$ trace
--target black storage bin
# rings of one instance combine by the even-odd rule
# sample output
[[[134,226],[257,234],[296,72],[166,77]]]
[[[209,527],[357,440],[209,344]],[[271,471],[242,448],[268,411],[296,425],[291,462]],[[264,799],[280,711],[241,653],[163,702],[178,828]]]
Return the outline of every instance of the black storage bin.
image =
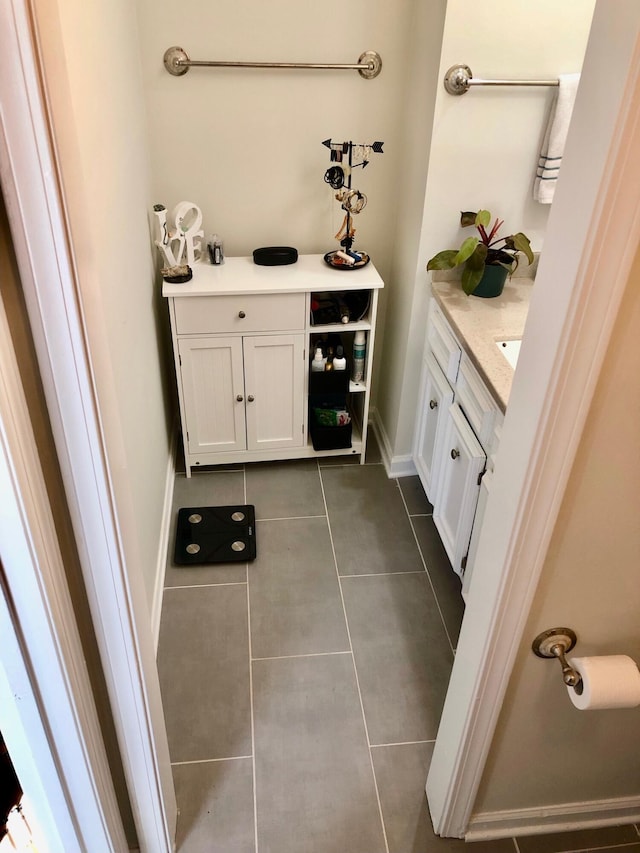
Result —
[[[350,375],[348,369],[343,370],[319,371],[311,371],[309,375],[309,395],[313,397],[323,397],[327,395],[344,395],[348,392]]]
[[[342,426],[321,426],[315,423],[312,412],[310,426],[310,430],[313,446],[315,450],[325,450],[351,448],[352,422]]]

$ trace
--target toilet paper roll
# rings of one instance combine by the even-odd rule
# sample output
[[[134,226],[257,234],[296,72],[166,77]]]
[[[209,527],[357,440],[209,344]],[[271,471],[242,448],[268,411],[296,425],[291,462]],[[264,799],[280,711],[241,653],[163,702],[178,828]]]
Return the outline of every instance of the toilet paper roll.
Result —
[[[640,672],[634,660],[626,655],[612,655],[608,656],[578,657],[569,659],[570,664],[582,677],[582,693],[578,693],[573,687],[567,687],[573,705],[580,710],[630,708],[640,706]]]

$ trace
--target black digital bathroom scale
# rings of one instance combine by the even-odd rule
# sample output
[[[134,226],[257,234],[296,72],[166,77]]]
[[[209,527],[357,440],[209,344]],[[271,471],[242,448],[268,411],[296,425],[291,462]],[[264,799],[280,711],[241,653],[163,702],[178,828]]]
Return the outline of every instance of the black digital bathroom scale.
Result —
[[[190,565],[250,561],[256,558],[255,508],[252,504],[236,506],[192,507],[179,509],[178,515],[174,561],[176,565]]]

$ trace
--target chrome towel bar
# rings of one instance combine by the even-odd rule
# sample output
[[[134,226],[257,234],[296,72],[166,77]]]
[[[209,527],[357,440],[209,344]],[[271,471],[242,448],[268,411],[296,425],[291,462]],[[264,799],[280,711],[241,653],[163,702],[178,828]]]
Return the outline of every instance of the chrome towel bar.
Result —
[[[176,46],[168,48],[164,55],[164,66],[169,73],[175,76],[184,75],[192,67],[232,67],[255,68],[306,69],[356,70],[364,79],[373,79],[380,73],[382,66],[381,56],[376,51],[366,51],[360,55],[357,63],[351,64],[294,63],[258,62],[224,61],[211,61],[191,60],[183,48]]]
[[[559,80],[524,80],[490,79],[474,78],[470,68],[466,65],[458,64],[450,67],[444,76],[444,85],[447,92],[452,95],[463,95],[473,86],[520,86],[555,87],[559,85]]]

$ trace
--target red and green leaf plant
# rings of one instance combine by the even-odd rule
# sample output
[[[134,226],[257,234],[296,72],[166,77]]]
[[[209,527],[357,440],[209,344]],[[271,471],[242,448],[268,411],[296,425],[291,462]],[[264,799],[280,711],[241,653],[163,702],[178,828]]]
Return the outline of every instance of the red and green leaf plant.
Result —
[[[475,226],[479,236],[467,237],[458,250],[443,250],[430,259],[427,265],[427,270],[447,270],[464,264],[461,281],[464,292],[468,295],[472,295],[481,280],[487,265],[499,265],[505,267],[511,275],[518,266],[518,253],[524,253],[530,265],[534,259],[529,239],[521,232],[505,237],[496,236],[504,221],[497,218],[489,230],[492,217],[489,211],[481,210],[477,212],[461,212],[460,227]]]

